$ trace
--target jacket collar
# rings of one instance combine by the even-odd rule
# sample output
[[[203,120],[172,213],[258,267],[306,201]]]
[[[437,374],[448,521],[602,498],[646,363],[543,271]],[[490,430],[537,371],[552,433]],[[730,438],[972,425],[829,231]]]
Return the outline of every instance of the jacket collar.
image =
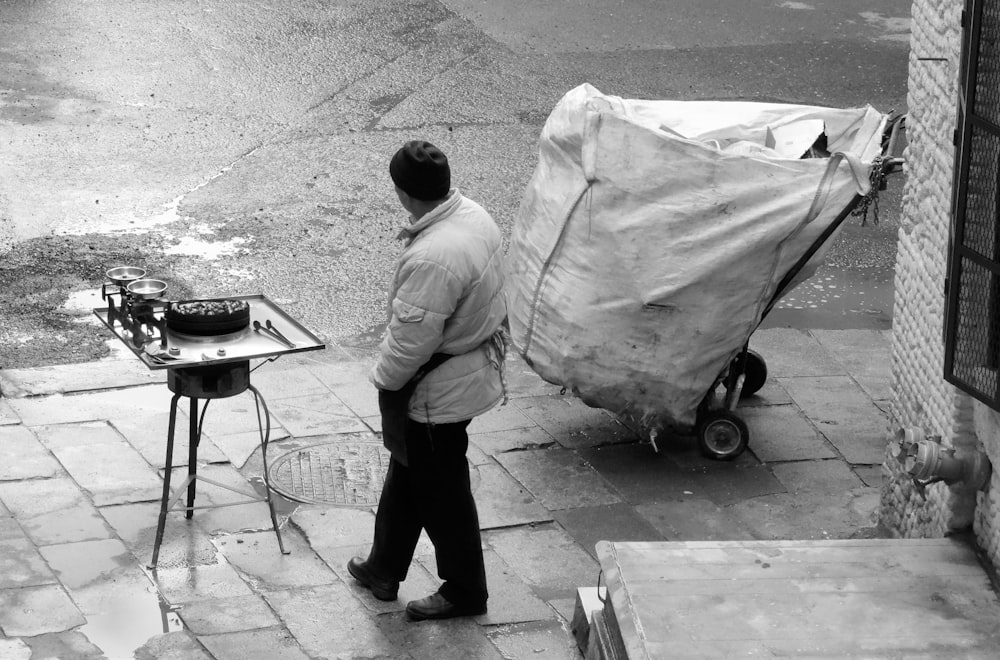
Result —
[[[461,202],[462,196],[457,188],[452,188],[444,202],[425,215],[418,221],[402,229],[399,233],[396,238],[402,240],[406,240],[408,244],[421,232],[430,226],[445,218],[453,212]]]

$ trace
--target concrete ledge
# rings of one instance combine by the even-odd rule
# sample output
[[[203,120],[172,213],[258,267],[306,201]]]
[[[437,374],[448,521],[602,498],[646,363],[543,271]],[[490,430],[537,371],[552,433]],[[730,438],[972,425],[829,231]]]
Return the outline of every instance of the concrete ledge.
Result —
[[[166,382],[166,370],[152,371],[136,359],[91,362],[21,369],[0,369],[0,396],[7,398],[19,398],[110,389]]]

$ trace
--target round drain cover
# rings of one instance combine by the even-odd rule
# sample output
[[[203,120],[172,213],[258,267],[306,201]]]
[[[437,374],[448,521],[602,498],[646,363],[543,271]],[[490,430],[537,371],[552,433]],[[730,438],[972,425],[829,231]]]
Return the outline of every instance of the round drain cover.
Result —
[[[390,454],[380,443],[364,442],[360,443],[325,443],[299,448],[282,455],[269,464],[268,474],[271,488],[290,500],[307,503],[353,506],[370,506],[378,503],[385,475],[390,459]]]

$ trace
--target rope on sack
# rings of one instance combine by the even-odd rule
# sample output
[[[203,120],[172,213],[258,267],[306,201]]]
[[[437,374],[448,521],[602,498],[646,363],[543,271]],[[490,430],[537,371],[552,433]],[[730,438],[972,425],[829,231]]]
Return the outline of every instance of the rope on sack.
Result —
[[[885,188],[887,176],[886,167],[886,157],[879,155],[874,157],[869,175],[870,189],[868,193],[864,195],[852,212],[852,216],[862,218],[862,226],[867,226],[868,210],[873,212],[873,225],[879,225],[879,214],[878,193]]]

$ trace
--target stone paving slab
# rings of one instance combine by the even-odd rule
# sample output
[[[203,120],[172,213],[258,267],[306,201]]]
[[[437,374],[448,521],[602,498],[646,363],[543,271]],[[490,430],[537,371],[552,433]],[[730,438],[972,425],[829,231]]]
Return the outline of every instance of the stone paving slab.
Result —
[[[756,393],[752,395],[745,395],[741,400],[739,404],[740,409],[744,409],[761,406],[777,406],[791,404],[792,400],[789,394],[784,389],[778,379],[769,370],[769,375],[761,389]]]
[[[206,648],[215,660],[273,660],[277,658],[284,660],[310,660],[308,655],[303,651],[291,633],[281,625],[274,627],[210,635],[199,635],[198,640]]]
[[[884,458],[885,446],[888,439],[888,422],[886,416],[872,401],[871,397],[862,390],[853,379],[846,376],[824,376],[820,377],[786,378],[781,380],[803,412],[850,464],[881,464]]]
[[[368,374],[372,365],[362,362],[347,362],[334,364],[312,365],[308,367],[309,372],[318,380],[358,417],[378,416],[379,412],[377,396],[375,386],[368,379]]]
[[[830,493],[782,493],[739,502],[727,507],[727,511],[742,522],[746,528],[752,530],[754,539],[773,540],[802,539],[826,539],[849,538],[858,534],[865,536],[876,535],[875,522],[872,515],[878,506],[878,489],[858,489],[831,497]],[[725,540],[743,540],[739,539],[720,539]]]
[[[345,405],[336,398],[326,394],[319,394],[310,396],[281,399],[269,405],[272,415],[292,436],[299,438],[336,433],[361,432],[368,430],[367,426]]]
[[[756,538],[753,529],[731,511],[731,507],[723,507],[706,498],[690,497],[679,501],[655,502],[636,506],[636,511],[662,535],[663,540],[674,541],[719,540],[738,540]]]
[[[513,403],[530,419],[566,448],[572,449],[617,443],[629,443],[637,440],[637,436],[628,428],[604,410],[591,408],[583,404],[578,400],[568,395],[547,395],[513,399]]]
[[[252,382],[267,403],[293,397],[319,395],[330,395],[330,388],[306,366],[283,369],[273,369],[268,365],[253,372]]]
[[[62,474],[52,478],[5,482],[0,483],[0,496],[30,538],[39,546],[81,541],[112,538],[112,531],[90,500],[67,475]]]
[[[494,551],[486,548],[484,555],[489,593],[488,610],[486,614],[474,617],[473,620],[480,625],[504,625],[532,621],[552,620],[556,614],[542,599],[538,597],[519,575],[514,566],[509,565]],[[435,561],[430,555],[422,555],[419,560],[429,572],[433,572]]]
[[[785,492],[785,487],[774,477],[768,466],[758,465],[743,465],[732,463],[723,463],[714,469],[705,471],[699,474],[699,487],[693,493],[706,497],[717,504],[723,506],[737,502],[777,493]]]
[[[821,433],[815,428],[801,411],[795,405],[779,405],[775,406],[740,408],[739,415],[746,422],[750,436],[749,449],[761,462],[803,460],[829,458],[835,458],[837,454]]]
[[[367,609],[355,598],[344,584],[338,582],[266,592],[265,598],[309,657],[394,658],[406,658],[405,654],[385,636]]]
[[[207,531],[194,520],[187,520],[182,513],[172,513],[167,515],[163,540],[161,545],[158,564],[158,568],[216,564],[218,552]],[[158,502],[103,507],[99,510],[102,516],[126,545],[139,565],[145,566],[151,561],[160,506]]]
[[[374,531],[374,515],[369,507],[338,507],[319,505],[305,505],[300,507],[292,514],[291,521],[294,526],[301,530],[310,546],[315,549],[326,548],[349,547],[371,542]]]
[[[0,541],[24,538],[25,534],[17,520],[12,517],[5,507],[0,507]]]
[[[789,328],[772,328],[753,333],[750,342],[750,348],[761,354],[767,366],[768,373],[788,377],[846,375],[847,371],[839,361],[829,353],[811,331]]]
[[[229,461],[237,469],[243,468],[253,455],[260,451],[261,439],[259,430],[237,433],[216,433],[203,435],[199,449],[199,459],[208,462],[216,462],[211,452],[206,457],[202,451],[202,447],[216,448],[225,461]],[[269,457],[280,455],[282,451],[280,441],[291,437],[289,433],[279,426],[272,425],[269,436]],[[186,456],[180,464],[186,464]]]
[[[535,500],[531,493],[499,466],[491,465],[484,465],[477,468],[481,481],[475,493],[481,528],[486,529],[536,523],[551,520],[551,514]]]
[[[259,433],[261,421],[266,421],[263,407],[258,411],[257,402],[251,391],[246,391],[235,396],[207,401],[200,401],[199,413],[204,415],[203,431],[207,436],[248,432]],[[272,428],[280,425],[274,414],[274,410],[270,410],[272,414],[271,424]],[[181,405],[189,410],[188,400],[181,399]],[[271,408],[272,404],[265,400],[264,404]]]
[[[198,526],[214,535],[251,530],[272,529],[269,509],[265,500],[255,499],[262,496],[242,474],[229,464],[213,464],[199,466],[197,474],[205,478],[196,481],[195,507],[219,507],[199,509],[194,512],[193,520]],[[175,498],[179,488],[187,476],[187,467],[172,471],[171,490]],[[184,513],[178,507],[168,513],[168,518],[184,518]],[[241,491],[235,492],[205,480],[207,479]],[[186,497],[180,500],[179,505],[186,505]]]
[[[854,429],[855,438],[837,434],[822,412],[832,406],[836,421],[850,422],[863,409],[884,428],[886,415],[875,400],[880,374],[863,359],[833,353],[855,349],[873,356],[888,348],[888,336],[876,333],[844,335],[776,329],[755,333],[771,373],[765,387],[736,410],[751,426],[751,450],[729,464],[701,457],[692,436],[662,435],[658,451],[604,411],[590,408],[539,378],[515,356],[507,363],[511,400],[470,425],[470,468],[482,525],[491,597],[488,615],[455,621],[409,623],[402,612],[407,600],[424,596],[439,586],[432,546],[424,534],[397,602],[377,601],[345,571],[346,561],[370,548],[374,507],[335,507],[278,501],[282,537],[291,554],[281,555],[264,501],[197,511],[190,521],[179,510],[169,513],[158,568],[148,571],[159,506],[166,420],[172,394],[160,383],[67,394],[55,393],[0,399],[0,450],[17,459],[0,470],[0,544],[11,561],[6,580],[61,581],[0,590],[0,626],[16,648],[75,649],[73,657],[98,658],[91,641],[115,645],[102,629],[111,624],[96,610],[116,598],[156,615],[155,622],[138,621],[125,642],[143,651],[189,658],[297,658],[362,657],[436,658],[457,649],[467,657],[529,657],[580,658],[568,629],[577,587],[598,585],[597,541],[721,540],[755,538],[839,538],[873,533],[884,436]],[[367,376],[370,363],[339,352],[329,360],[301,359],[268,364],[252,376],[273,412],[270,459],[301,445],[378,432],[377,400]],[[246,394],[209,403],[198,474],[259,493],[262,469],[254,397]],[[138,489],[151,487],[148,501],[122,504],[100,492],[96,465],[114,460],[115,469],[144,474]],[[179,413],[174,488],[185,477],[187,412],[183,401]],[[244,497],[199,481],[197,505],[227,503]],[[45,604],[46,621],[39,625],[16,615],[22,598]],[[95,572],[71,573],[72,558],[83,555]],[[155,631],[167,605],[169,629]],[[83,603],[85,617],[65,590]],[[77,477],[97,490],[82,489]]]
[[[57,579],[35,547],[27,537],[0,540],[0,589],[12,589],[58,583]]]
[[[517,406],[508,402],[506,405],[501,404],[490,411],[473,419],[468,428],[468,433],[472,435],[526,429],[537,428],[534,422]]]
[[[655,453],[648,444],[632,443],[579,450],[581,456],[631,504],[682,498],[695,489],[701,489],[701,483],[694,471],[681,469],[665,452]]]
[[[96,506],[158,500],[162,493],[162,483],[158,475],[142,456],[107,424],[99,423],[87,423],[65,426],[44,427],[44,432],[40,432],[41,440],[52,452],[70,475],[89,495]]]
[[[554,621],[534,622],[498,628],[486,633],[504,658],[544,658],[554,660],[579,660],[580,653],[571,637],[567,637],[564,625]]]
[[[48,633],[22,639],[10,639],[0,640],[0,657],[8,657],[19,660],[33,657],[50,658],[71,658],[75,660],[103,660],[107,656],[81,632],[77,630],[64,632]]]
[[[0,426],[0,481],[34,478],[50,478],[62,473],[62,466],[41,443],[31,430],[21,425],[14,426]]]
[[[0,589],[0,627],[6,637],[32,637],[46,633],[66,631],[87,623],[86,619],[66,592],[63,586],[58,584],[12,589]]]
[[[848,465],[839,460],[815,460],[807,461],[786,462],[771,467],[775,476],[786,488],[789,493],[807,492],[836,494],[865,486],[864,484]]]
[[[506,360],[506,380],[509,393],[512,400],[542,396],[565,396],[560,393],[562,387],[547,382],[540,378],[515,352],[511,351]]]
[[[155,581],[158,591],[165,601],[171,605],[181,605],[208,600],[221,600],[254,595],[253,591],[239,573],[227,562],[221,562],[216,564],[159,568],[155,573]]]
[[[614,504],[596,507],[588,507],[556,511],[553,515],[556,521],[586,552],[596,559],[595,547],[598,541],[614,538],[637,540],[666,540],[655,527],[638,512],[636,508],[625,504]],[[592,586],[589,581],[579,586]]]
[[[874,401],[888,401],[891,397],[891,373],[887,366],[891,363],[891,331],[879,330],[866,330],[836,331],[817,329],[809,331],[821,343],[828,353],[842,365],[848,373]]]
[[[185,630],[170,632],[152,638],[135,652],[135,657],[164,658],[184,658],[184,660],[213,660],[200,644],[194,635]]]
[[[178,613],[186,628],[197,636],[212,635],[280,626],[280,620],[261,595],[253,594],[246,596],[236,596],[185,603]]]
[[[377,623],[383,634],[392,644],[397,653],[386,660],[450,660],[454,658],[474,658],[478,660],[507,660],[491,642],[484,629],[476,621],[469,619],[457,619],[438,621],[423,621],[415,624],[407,621],[403,615],[378,617]],[[371,658],[366,655],[360,658]]]
[[[485,456],[494,456],[507,452],[529,449],[547,448],[557,444],[552,436],[542,429],[536,426],[502,431],[470,434],[470,445],[480,450]]]
[[[283,543],[289,554],[281,554],[274,532],[251,532],[213,537],[213,542],[229,563],[247,579],[253,583],[256,590],[263,592],[292,588],[329,584],[339,581],[334,572],[325,564],[300,535],[288,530],[283,535]]]
[[[172,395],[164,385],[146,385],[122,390],[91,392],[76,394],[57,394],[50,396],[7,400],[14,412],[26,427],[96,421],[105,421],[112,417],[123,417],[141,412],[157,412],[168,411]]]
[[[546,601],[571,597],[580,584],[592,581],[600,567],[595,560],[556,522],[532,526],[524,526],[488,531],[484,533],[484,542],[509,566],[516,567],[517,574],[539,597]]]
[[[136,449],[150,465],[158,469],[165,468],[169,423],[169,412],[153,412],[149,411],[121,417],[109,417],[109,424]],[[178,410],[175,422],[172,466],[186,466],[189,458],[190,417],[182,410]],[[198,444],[197,456],[200,462],[224,462],[230,459],[216,446],[213,440],[207,433],[203,433]]]
[[[0,399],[0,426],[19,424],[21,420],[16,414],[6,399]]]
[[[109,389],[116,389],[141,385],[166,382],[166,370],[152,371],[136,359],[128,359],[20,369],[0,369],[0,394],[9,399]]]
[[[125,545],[118,539],[95,540],[41,547],[40,551],[82,612],[87,615],[118,616],[120,621],[129,621],[133,618],[129,612],[130,608],[146,609],[142,606],[156,603],[156,595],[150,592],[150,579],[132,560],[131,555]]]
[[[531,492],[540,504],[550,511],[618,503],[622,500],[608,482],[597,472],[576,452],[568,449],[557,448],[510,452],[497,455],[496,459],[510,475]]]

